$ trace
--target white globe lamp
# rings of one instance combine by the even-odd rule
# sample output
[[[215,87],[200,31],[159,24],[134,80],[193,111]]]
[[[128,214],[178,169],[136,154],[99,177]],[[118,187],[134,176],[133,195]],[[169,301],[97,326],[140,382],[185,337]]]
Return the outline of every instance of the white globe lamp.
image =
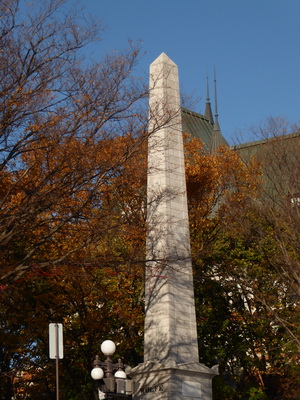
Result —
[[[124,372],[125,371],[119,370],[115,373],[114,377],[120,379],[126,379],[127,377],[126,373]]]
[[[91,373],[91,377],[95,380],[100,380],[104,377],[104,373],[102,369],[103,368],[98,367],[96,367],[92,369]]]
[[[116,347],[116,346],[114,342],[110,340],[105,340],[101,345],[101,350],[106,356],[110,356],[115,353]]]

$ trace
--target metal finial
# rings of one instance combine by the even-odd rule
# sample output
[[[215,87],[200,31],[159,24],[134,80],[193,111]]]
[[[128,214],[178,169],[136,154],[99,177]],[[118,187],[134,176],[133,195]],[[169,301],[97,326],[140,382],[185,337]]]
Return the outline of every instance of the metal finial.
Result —
[[[100,367],[101,363],[98,354],[97,356],[96,354],[95,359],[93,363],[93,366],[96,367]]]
[[[210,102],[209,89],[209,78],[207,73],[206,82],[206,100],[208,104]]]
[[[216,81],[217,83],[216,78],[216,69],[214,66],[214,87],[215,103],[215,116],[217,119],[218,115],[217,102],[217,88]]]

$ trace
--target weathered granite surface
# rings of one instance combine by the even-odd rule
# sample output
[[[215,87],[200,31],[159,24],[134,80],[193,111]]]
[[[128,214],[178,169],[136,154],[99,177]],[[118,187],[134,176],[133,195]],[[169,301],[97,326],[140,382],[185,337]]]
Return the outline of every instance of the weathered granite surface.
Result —
[[[180,104],[178,69],[175,63],[163,52],[150,66],[149,133],[148,148],[147,227],[147,255],[145,295],[144,363],[133,369],[134,379],[139,382],[139,388],[135,394],[135,399],[184,399],[182,398],[212,400],[211,385],[212,378],[217,372],[199,363],[193,280],[191,259],[183,143]]]

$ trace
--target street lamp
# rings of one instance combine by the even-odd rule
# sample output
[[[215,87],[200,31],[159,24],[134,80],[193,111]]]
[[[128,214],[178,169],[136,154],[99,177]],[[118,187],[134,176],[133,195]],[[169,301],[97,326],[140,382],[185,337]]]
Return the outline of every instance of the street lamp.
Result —
[[[116,349],[114,342],[110,340],[107,340],[102,343],[101,348],[102,353],[107,357],[105,361],[101,362],[98,355],[96,355],[93,365],[94,367],[91,372],[91,377],[98,383],[99,399],[131,399],[133,390],[133,382],[131,379],[127,379],[127,375],[124,369],[125,366],[120,358],[118,359],[118,363],[113,363],[111,357],[114,353]]]

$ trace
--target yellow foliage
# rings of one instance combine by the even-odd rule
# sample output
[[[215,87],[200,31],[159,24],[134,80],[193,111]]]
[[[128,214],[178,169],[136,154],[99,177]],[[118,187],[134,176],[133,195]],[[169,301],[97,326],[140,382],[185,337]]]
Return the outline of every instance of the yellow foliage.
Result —
[[[215,153],[207,155],[204,151],[203,144],[199,139],[190,137],[185,134],[185,162],[191,236],[194,250],[201,248],[203,244],[203,235],[208,240],[213,240],[213,236],[220,223],[230,223],[231,219],[239,209],[243,208],[252,200],[258,196],[261,182],[260,164],[253,159],[247,165],[242,161],[238,153],[227,147],[223,146],[219,147]]]

